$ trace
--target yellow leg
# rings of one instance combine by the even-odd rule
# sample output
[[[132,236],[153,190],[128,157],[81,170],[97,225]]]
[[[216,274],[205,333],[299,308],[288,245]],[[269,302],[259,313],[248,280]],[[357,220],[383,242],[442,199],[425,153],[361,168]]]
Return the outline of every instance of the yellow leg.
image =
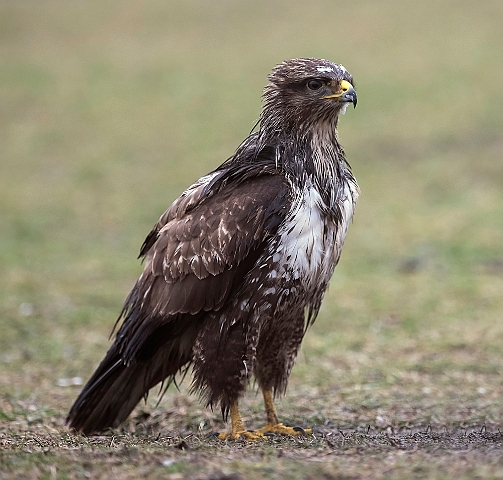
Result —
[[[233,440],[237,439],[252,440],[256,440],[263,437],[263,435],[255,432],[250,432],[245,430],[243,422],[240,414],[238,404],[237,400],[230,405],[231,428],[231,433],[223,433],[218,435],[218,438],[224,440]]]
[[[273,397],[272,390],[263,390],[263,394],[265,410],[266,414],[267,424],[268,426],[277,425],[279,421],[275,407]]]
[[[279,422],[273,399],[273,395],[271,390],[263,390],[263,395],[267,421],[267,425],[261,429],[255,431],[256,434],[263,435],[269,433],[288,435],[295,436],[313,433],[311,429],[304,429],[300,427],[288,427]]]

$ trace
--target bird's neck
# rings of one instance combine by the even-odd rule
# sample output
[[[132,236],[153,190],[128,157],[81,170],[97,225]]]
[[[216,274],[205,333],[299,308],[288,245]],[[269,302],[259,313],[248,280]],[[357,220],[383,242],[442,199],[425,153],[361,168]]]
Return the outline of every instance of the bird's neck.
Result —
[[[234,158],[249,158],[246,153],[250,147],[253,152],[254,163],[260,158],[261,152],[269,152],[266,156],[273,164],[276,169],[281,171],[302,191],[308,184],[317,190],[323,202],[322,208],[330,215],[334,212],[338,212],[341,192],[345,191],[347,186],[357,195],[358,187],[345,158],[344,150],[339,143],[337,131],[337,118],[321,120],[307,124],[296,124],[295,128],[291,128],[284,122],[279,122],[274,118],[275,122],[263,118],[260,125],[260,129],[249,137],[238,150]]]
[[[308,156],[303,160],[306,167],[306,172],[311,178],[313,185],[318,188],[320,195],[329,211],[337,207],[338,195],[349,171],[344,152],[338,140],[338,135],[334,124],[328,122],[322,123],[321,122],[311,130],[311,134],[308,138],[309,144]]]
[[[339,143],[336,127],[336,121],[321,121],[313,124],[301,134],[292,135],[282,135],[282,140],[277,147],[277,154],[281,159],[280,164],[291,179],[295,183],[301,188],[308,183],[318,190],[327,210],[335,209],[338,199],[337,195],[342,184],[348,180],[348,174],[352,178],[350,170],[345,158],[344,152]]]

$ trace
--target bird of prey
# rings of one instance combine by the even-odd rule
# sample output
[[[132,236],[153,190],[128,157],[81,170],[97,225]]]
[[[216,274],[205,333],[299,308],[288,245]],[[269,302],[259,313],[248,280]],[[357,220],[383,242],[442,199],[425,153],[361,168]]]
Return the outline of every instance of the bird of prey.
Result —
[[[141,247],[140,256],[144,258],[144,269],[126,300],[118,321],[123,319],[113,344],[69,412],[67,423],[74,430],[87,434],[118,426],[152,387],[162,382],[166,386],[191,369],[192,373],[192,391],[198,392],[207,406],[221,408],[224,418],[231,417],[231,432],[219,436],[225,439],[256,439],[268,432],[294,435],[305,431],[280,424],[274,405],[274,397],[285,393],[289,376],[306,329],[315,320],[330,279],[337,264],[359,192],[358,186],[339,142],[337,128],[339,116],[351,102],[356,108],[357,100],[352,77],[344,67],[323,59],[300,58],[284,61],[272,70],[263,93],[263,106],[257,129],[247,137],[227,161],[186,189],[158,220]],[[252,376],[263,393],[267,425],[255,431],[246,431],[237,406]]]

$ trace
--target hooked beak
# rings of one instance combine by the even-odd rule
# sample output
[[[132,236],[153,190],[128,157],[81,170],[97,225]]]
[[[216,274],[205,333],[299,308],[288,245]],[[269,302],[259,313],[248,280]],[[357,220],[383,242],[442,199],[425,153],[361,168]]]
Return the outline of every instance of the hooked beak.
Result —
[[[333,94],[322,97],[324,99],[335,98],[342,102],[348,102],[353,104],[355,109],[357,104],[357,95],[355,90],[351,84],[347,80],[342,80],[339,85],[340,89],[339,91]]]

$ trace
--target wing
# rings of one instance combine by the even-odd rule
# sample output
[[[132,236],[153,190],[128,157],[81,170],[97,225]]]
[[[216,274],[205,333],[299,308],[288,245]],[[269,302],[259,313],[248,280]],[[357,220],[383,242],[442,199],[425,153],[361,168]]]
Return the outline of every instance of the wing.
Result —
[[[208,195],[208,186],[215,178],[215,172],[197,182],[179,197],[161,218],[145,241],[141,253],[145,258],[144,270],[126,301],[122,314],[125,320],[117,335],[126,362],[132,360],[144,342],[160,326],[183,316],[197,316],[206,312],[219,310],[242,283],[244,277],[264,250],[290,207],[289,189],[286,179],[279,175],[264,175],[245,179],[239,182],[223,182]]]

